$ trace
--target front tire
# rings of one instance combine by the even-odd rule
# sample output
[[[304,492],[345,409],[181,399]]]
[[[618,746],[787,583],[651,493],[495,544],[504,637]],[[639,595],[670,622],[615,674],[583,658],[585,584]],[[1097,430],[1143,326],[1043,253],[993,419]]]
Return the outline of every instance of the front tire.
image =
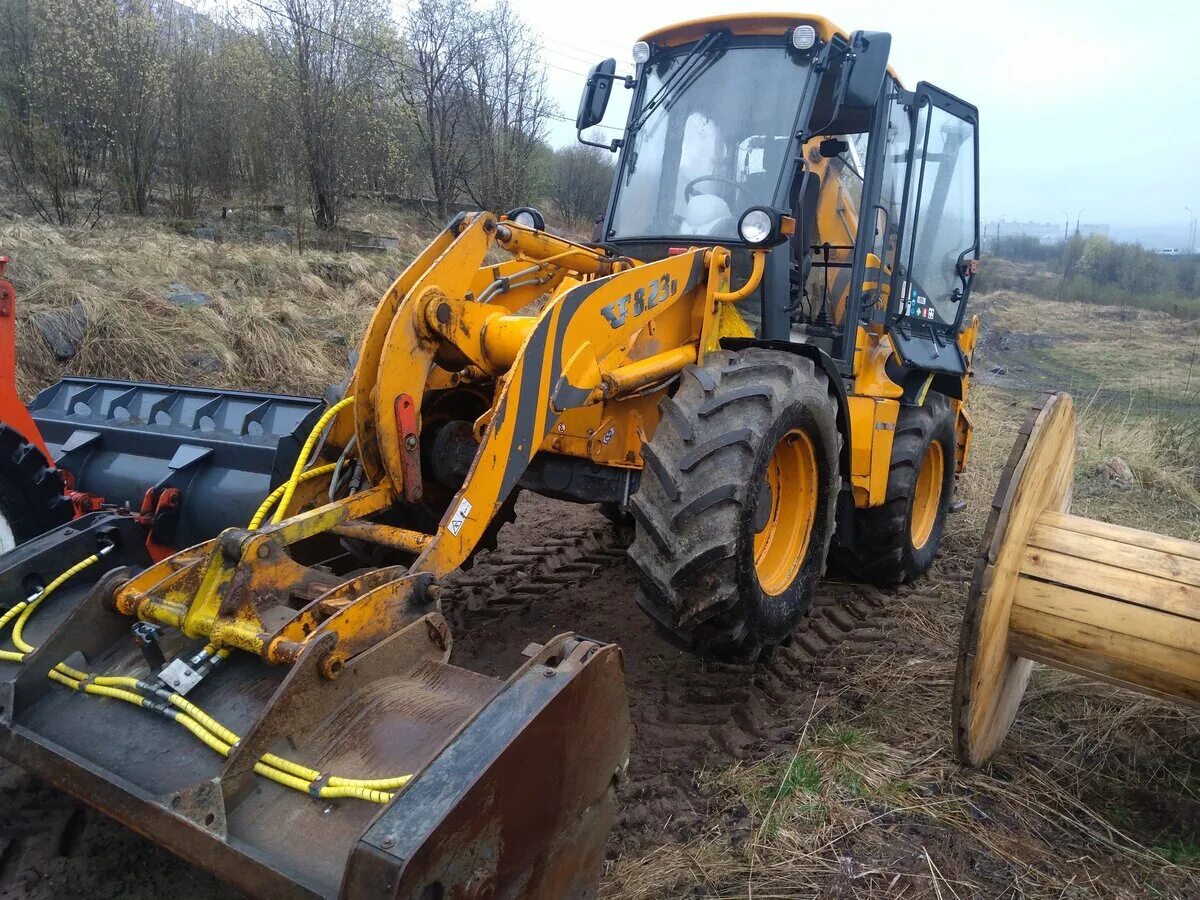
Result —
[[[63,478],[34,445],[27,441],[13,428],[0,424],[0,554],[5,553],[28,540],[70,520],[71,504],[63,495]]]
[[[948,400],[940,394],[931,391],[922,407],[902,407],[896,425],[885,502],[880,506],[855,511],[854,547],[834,551],[833,560],[838,569],[856,580],[883,586],[908,582],[925,573],[932,565],[939,550],[954,489],[956,453],[955,417]]]
[[[785,352],[754,348],[737,353],[725,351],[707,354],[704,365],[685,369],[677,394],[660,401],[661,418],[652,440],[643,447],[645,466],[639,487],[629,503],[637,527],[629,555],[642,580],[637,602],[674,639],[701,655],[740,660],[756,660],[764,648],[784,640],[807,609],[824,568],[834,524],[839,442],[835,401],[827,378],[810,360]]]

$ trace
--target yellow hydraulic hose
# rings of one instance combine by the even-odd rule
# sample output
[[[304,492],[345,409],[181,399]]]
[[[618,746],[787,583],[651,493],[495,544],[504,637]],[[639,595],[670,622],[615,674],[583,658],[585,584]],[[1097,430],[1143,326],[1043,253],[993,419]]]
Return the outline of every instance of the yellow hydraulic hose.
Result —
[[[41,603],[66,581],[95,564],[111,548],[107,546],[101,550],[69,568],[51,581],[48,585],[30,599],[18,602],[0,618],[0,632],[15,616],[16,620],[12,635],[12,642],[19,652],[0,650],[0,660],[22,663],[26,655],[37,649],[23,639],[23,629],[31,616]]]
[[[241,737],[180,695],[127,676],[91,676],[60,662],[49,675],[54,680],[78,690],[124,700],[157,711],[180,724],[209,747],[226,756]],[[314,783],[323,777],[323,773],[267,752],[256,764],[255,772],[281,784],[309,794],[325,798],[353,798],[386,804],[391,798],[390,791],[404,787],[411,779],[411,775],[377,779],[355,779],[333,776],[326,778],[324,785],[318,788]],[[136,690],[151,691],[166,699],[178,712],[166,709],[140,694]],[[228,655],[228,650],[217,652]]]
[[[325,428],[340,411],[354,402],[354,396],[344,398],[333,405],[323,414],[314,427],[298,456],[292,472],[284,487],[284,493],[271,520],[271,524],[276,524],[283,519],[302,474],[309,463],[309,457]]]
[[[276,488],[262,503],[249,524],[248,530],[257,530],[276,503],[284,494],[290,482],[290,480]],[[297,481],[297,485],[313,478],[319,477],[333,471],[337,464],[332,463],[304,471]]]
[[[105,684],[99,684],[94,681],[86,683],[68,676],[56,668],[47,674],[51,679],[83,693],[118,699],[159,713],[179,724],[216,752],[226,757],[231,753],[232,745],[208,731],[202,724],[183,712],[173,711],[138,694]],[[265,757],[254,765],[254,772],[282,785],[312,796],[330,799],[343,798],[359,799],[382,804],[389,802],[393,796],[389,793],[360,786],[329,785],[318,787],[309,781],[279,770],[268,764]]]

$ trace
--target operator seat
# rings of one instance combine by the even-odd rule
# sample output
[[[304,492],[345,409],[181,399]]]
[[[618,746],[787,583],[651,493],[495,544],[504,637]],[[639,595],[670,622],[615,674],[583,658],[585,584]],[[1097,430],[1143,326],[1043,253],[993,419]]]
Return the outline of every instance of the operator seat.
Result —
[[[684,221],[692,233],[700,235],[715,235],[728,230],[728,224],[733,219],[733,214],[727,202],[716,194],[696,193],[687,202],[684,215]]]

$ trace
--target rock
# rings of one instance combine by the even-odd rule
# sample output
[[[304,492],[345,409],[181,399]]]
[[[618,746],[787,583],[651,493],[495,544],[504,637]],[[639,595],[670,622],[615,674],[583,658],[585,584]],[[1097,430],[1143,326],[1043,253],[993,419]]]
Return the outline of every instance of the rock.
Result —
[[[399,238],[362,231],[351,231],[347,233],[348,249],[358,251],[375,252],[394,251],[399,249],[400,243]]]
[[[182,356],[185,364],[203,374],[220,374],[226,369],[220,357],[210,351],[189,351]]]
[[[206,240],[215,242],[218,236],[218,232],[216,228],[208,227],[198,227],[192,230],[191,235],[195,238],[202,240]]]
[[[79,353],[88,328],[89,320],[86,308],[80,301],[76,301],[69,307],[38,311],[31,316],[31,321],[39,331],[47,345],[59,361],[68,361]]]
[[[331,330],[326,333],[325,338],[326,343],[331,345],[344,347],[349,343],[346,335],[340,331],[336,330]]]
[[[317,263],[317,271],[321,278],[334,285],[343,286],[353,282],[355,277],[348,263],[340,260],[325,260]]]
[[[280,244],[291,246],[296,240],[295,235],[288,229],[280,227],[276,227],[267,230],[263,236],[264,242]]]
[[[196,290],[188,285],[180,283],[173,283],[169,285],[168,301],[177,306],[184,307],[197,307],[210,305],[212,301],[211,295]]]
[[[993,374],[1003,375],[1007,374],[1007,370],[1004,366],[998,365],[994,365],[990,367],[989,372]]]
[[[1135,477],[1129,465],[1122,458],[1114,456],[1101,463],[1097,467],[1097,475],[1106,481],[1121,488],[1132,488],[1135,483]]]

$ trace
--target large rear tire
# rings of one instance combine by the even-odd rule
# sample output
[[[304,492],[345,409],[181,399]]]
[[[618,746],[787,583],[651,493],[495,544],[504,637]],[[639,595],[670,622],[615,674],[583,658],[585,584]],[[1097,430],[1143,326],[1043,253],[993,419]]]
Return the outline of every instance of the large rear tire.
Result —
[[[652,440],[643,447],[645,465],[640,485],[629,505],[637,526],[629,555],[641,578],[638,604],[674,639],[701,655],[740,660],[757,660],[763,649],[784,640],[807,609],[824,569],[833,528],[838,475],[839,434],[836,423],[836,404],[827,377],[807,359],[785,352],[755,348],[736,353],[723,351],[707,355],[703,366],[685,369],[677,392],[660,403],[661,419]]]
[[[832,561],[837,568],[856,580],[879,585],[892,585],[908,582],[925,573],[932,565],[939,550],[954,489],[956,450],[955,416],[947,398],[931,391],[922,407],[901,407],[896,426],[885,502],[880,506],[856,511],[853,548],[834,549]]]
[[[61,476],[34,445],[28,442],[13,428],[0,424],[0,554],[6,553],[24,542],[66,522],[70,517],[70,504],[63,495],[63,484]]]

